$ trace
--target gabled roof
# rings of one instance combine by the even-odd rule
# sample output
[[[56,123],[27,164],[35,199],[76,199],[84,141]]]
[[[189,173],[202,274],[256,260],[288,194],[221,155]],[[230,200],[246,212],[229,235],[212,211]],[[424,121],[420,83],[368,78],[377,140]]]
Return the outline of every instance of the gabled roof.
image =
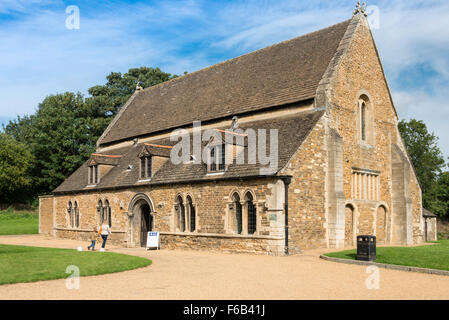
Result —
[[[150,181],[139,182],[139,154],[149,146],[141,143],[136,145],[108,151],[108,154],[121,155],[118,162],[99,182],[96,187],[87,187],[88,175],[88,169],[87,162],[77,170],[58,187],[53,192],[58,193],[126,187],[132,187],[141,185],[164,184],[171,184],[202,180],[206,181],[242,177],[257,177],[261,175],[259,169],[266,166],[259,163],[253,164],[231,164],[221,176],[208,176],[206,164],[195,164],[191,163],[174,165],[169,159],[159,168]],[[240,128],[244,130],[248,128],[256,129],[267,129],[267,154],[270,149],[269,143],[270,139],[269,135],[270,129],[278,129],[278,171],[285,167],[290,159],[298,149],[322,116],[325,111],[311,111],[272,119],[255,121],[241,124]],[[168,138],[150,143],[150,153],[169,149],[167,148],[154,147],[154,145],[170,146],[177,144]],[[162,155],[170,155],[166,151]]]
[[[320,81],[334,56],[351,20],[247,54],[242,56],[143,90],[136,92],[112,122],[99,141],[98,145],[104,145],[119,141],[191,124],[195,120],[206,121],[264,109],[314,98]]]

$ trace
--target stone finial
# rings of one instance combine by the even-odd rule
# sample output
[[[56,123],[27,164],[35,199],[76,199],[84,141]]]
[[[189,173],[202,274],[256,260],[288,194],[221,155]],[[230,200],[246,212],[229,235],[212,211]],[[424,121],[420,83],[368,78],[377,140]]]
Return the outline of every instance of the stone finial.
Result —
[[[363,14],[366,18],[367,15],[366,10],[366,4],[364,1],[362,5],[361,6],[360,1],[357,1],[356,7],[353,12],[354,17],[355,16],[359,14]]]
[[[136,91],[144,90],[142,89],[144,88],[140,85],[139,81],[136,85]]]

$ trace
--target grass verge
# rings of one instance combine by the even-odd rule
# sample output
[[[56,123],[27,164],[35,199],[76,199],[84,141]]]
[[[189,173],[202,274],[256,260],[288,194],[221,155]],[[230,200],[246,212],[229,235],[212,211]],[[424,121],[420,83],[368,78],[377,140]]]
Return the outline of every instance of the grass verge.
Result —
[[[35,212],[30,212],[26,211],[14,213],[11,207],[8,209],[0,212],[0,235],[9,235],[32,234],[37,234],[39,225],[39,215]]]
[[[376,252],[376,262],[381,263],[408,266],[444,270],[449,270],[449,240],[439,240],[434,245],[430,245],[411,247],[377,247]],[[343,251],[324,254],[325,256],[338,258],[356,260],[356,249]]]
[[[105,252],[90,252],[85,251],[81,252],[71,249],[62,249],[35,247],[8,245],[0,245],[0,284],[9,284],[66,278],[70,275],[65,270],[70,264],[78,267],[80,271],[80,276],[87,276],[104,274],[130,270],[147,266],[151,264],[151,260],[144,258],[117,253]]]

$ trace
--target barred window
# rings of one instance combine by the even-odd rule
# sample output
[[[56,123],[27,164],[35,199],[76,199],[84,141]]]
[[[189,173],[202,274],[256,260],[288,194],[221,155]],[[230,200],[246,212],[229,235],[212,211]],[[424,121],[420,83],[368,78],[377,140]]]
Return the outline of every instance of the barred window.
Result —
[[[246,203],[247,207],[248,225],[248,234],[253,234],[256,232],[257,224],[257,216],[256,207],[253,202],[253,197],[251,193],[247,191],[245,198]]]
[[[196,215],[195,208],[192,202],[192,200],[190,196],[187,196],[187,206],[189,215],[190,223],[190,232],[194,232],[196,228]]]
[[[241,234],[242,232],[242,206],[240,202],[240,198],[238,194],[236,193],[234,193],[233,197],[234,211],[235,231],[237,234]]]

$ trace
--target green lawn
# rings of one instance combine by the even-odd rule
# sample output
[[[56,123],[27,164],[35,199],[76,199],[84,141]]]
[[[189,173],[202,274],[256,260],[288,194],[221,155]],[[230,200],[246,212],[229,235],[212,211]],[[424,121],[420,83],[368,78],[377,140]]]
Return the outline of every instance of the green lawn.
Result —
[[[0,245],[0,284],[7,284],[23,282],[32,282],[42,280],[46,280],[66,278],[70,275],[66,273],[67,266],[74,265],[79,268],[81,276],[96,275],[116,272],[134,269],[147,266],[151,264],[151,260],[144,258],[121,254],[108,252],[97,252],[86,251],[80,252],[70,249],[61,249],[34,247],[7,245]]]
[[[37,213],[33,212],[26,212],[14,213],[11,208],[4,211],[0,211],[0,235],[6,235],[29,234],[38,234],[39,217]]]
[[[376,262],[381,263],[427,268],[443,270],[449,270],[449,240],[441,240],[436,242],[438,244],[413,247],[376,247],[377,255]],[[356,256],[356,249],[325,254],[325,256],[355,260]]]

